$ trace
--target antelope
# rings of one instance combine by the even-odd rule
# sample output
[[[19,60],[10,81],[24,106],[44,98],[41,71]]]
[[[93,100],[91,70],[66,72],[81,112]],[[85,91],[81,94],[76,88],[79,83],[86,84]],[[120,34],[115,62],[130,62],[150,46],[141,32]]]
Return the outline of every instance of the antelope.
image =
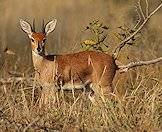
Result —
[[[73,88],[77,89],[85,87],[92,87],[96,85],[97,84],[99,84],[99,88],[103,93],[104,94],[113,92],[112,82],[115,75],[117,68],[117,64],[116,66],[115,60],[112,56],[108,54],[95,51],[84,51],[76,53],[57,55],[46,55],[45,53],[45,49],[46,41],[48,34],[54,31],[56,26],[57,21],[58,20],[54,19],[50,21],[45,25],[43,20],[42,27],[42,32],[36,32],[35,29],[35,25],[33,20],[33,26],[29,23],[28,22],[21,19],[20,24],[22,29],[28,36],[31,41],[32,53],[32,58],[33,64],[35,71],[40,74],[38,74],[39,78],[38,80],[43,84],[49,84],[54,82],[52,81],[57,81],[57,84],[62,85],[62,88],[69,89]],[[73,84],[72,82],[73,79]]]

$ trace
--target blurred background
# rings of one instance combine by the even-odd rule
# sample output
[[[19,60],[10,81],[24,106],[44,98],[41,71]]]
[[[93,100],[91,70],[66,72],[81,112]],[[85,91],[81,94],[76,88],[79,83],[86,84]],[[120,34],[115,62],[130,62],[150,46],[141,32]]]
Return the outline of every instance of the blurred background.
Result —
[[[30,0],[0,0],[0,27],[1,31],[0,38],[0,66],[1,70],[2,70],[6,61],[8,61],[6,66],[7,71],[9,69],[21,71],[25,71],[31,64],[31,52],[30,41],[25,33],[21,30],[19,22],[20,18],[32,23],[33,19],[37,20],[36,21],[36,30],[40,31],[43,18],[47,22],[54,18],[58,19],[56,30],[48,36],[48,39],[46,47],[46,52],[50,54],[59,54],[77,52],[81,50],[80,42],[86,35],[82,33],[83,29],[92,21],[98,19],[109,27],[108,33],[108,37],[106,38],[106,42],[109,47],[109,53],[114,50],[118,42],[114,37],[114,33],[117,32],[117,27],[125,25],[129,27],[133,27],[136,23],[138,18],[135,6],[137,5],[138,0],[71,0],[34,0],[36,1]],[[152,59],[157,57],[162,56],[162,23],[161,25],[162,17],[162,9],[154,15],[149,22],[142,31],[140,39],[135,46],[126,46],[122,51],[119,57],[120,62],[125,64],[131,61],[143,59],[144,60]],[[149,0],[149,11],[151,11],[157,7],[160,4],[161,0]],[[3,51],[6,46],[13,50],[17,54],[13,56],[7,56],[3,54]],[[143,3],[144,7],[146,5]]]

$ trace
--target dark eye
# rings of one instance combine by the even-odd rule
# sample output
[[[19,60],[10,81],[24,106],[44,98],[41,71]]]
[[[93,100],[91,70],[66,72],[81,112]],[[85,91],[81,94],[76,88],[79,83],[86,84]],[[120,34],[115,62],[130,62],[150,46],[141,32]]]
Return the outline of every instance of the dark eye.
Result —
[[[34,42],[34,39],[31,39],[32,42]]]
[[[43,43],[45,43],[46,39],[43,39]]]

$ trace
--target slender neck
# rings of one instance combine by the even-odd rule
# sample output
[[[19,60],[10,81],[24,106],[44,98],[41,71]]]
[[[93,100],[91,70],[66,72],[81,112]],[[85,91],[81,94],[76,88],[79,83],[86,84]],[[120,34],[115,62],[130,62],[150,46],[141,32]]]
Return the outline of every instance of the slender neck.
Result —
[[[36,70],[40,71],[39,70],[44,60],[45,62],[45,59],[47,64],[47,62],[51,62],[54,61],[57,55],[50,55],[40,54],[40,55],[36,53],[33,51],[32,52],[32,57],[33,65],[35,69]]]
[[[33,51],[32,52],[32,57],[33,65],[35,70],[38,70],[43,60],[43,56],[42,56],[38,54]]]

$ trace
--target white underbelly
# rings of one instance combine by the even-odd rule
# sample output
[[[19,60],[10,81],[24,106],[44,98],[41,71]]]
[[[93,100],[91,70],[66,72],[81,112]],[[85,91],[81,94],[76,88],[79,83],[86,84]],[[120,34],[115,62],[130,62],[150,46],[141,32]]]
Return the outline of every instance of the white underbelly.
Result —
[[[90,81],[85,81],[87,82],[81,84],[77,84],[73,83],[75,84],[69,83],[67,83],[62,86],[61,85],[61,89],[66,90],[72,90],[83,89],[87,88],[85,87],[90,84]]]

